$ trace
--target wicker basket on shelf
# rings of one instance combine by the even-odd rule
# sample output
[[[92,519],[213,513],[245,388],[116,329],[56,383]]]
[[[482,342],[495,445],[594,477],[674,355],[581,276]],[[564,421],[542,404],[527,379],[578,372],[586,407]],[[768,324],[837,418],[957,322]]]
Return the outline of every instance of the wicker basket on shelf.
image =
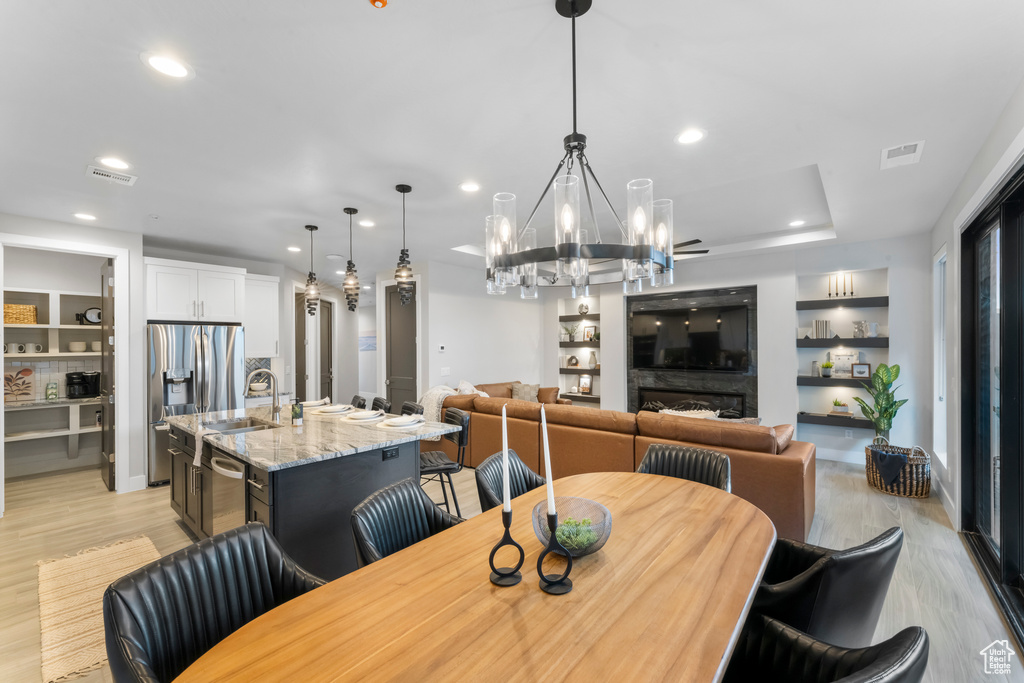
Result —
[[[37,309],[36,305],[8,304],[4,303],[4,324],[37,324]]]
[[[912,498],[926,498],[930,496],[931,480],[931,467],[930,456],[923,448],[916,446],[909,448],[894,446],[887,443],[873,443],[865,448],[866,458],[866,474],[869,485],[875,489],[890,495]],[[872,457],[873,448],[889,453],[898,453],[906,456],[906,463],[902,468],[898,477],[891,485],[885,483]]]

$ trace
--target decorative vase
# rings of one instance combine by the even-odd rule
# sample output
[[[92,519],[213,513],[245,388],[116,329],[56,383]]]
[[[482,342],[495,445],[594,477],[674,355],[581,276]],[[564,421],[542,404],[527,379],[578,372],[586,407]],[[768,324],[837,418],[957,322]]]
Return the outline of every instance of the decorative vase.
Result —
[[[570,343],[575,341],[575,336],[574,334],[570,334],[568,335],[569,341]]]
[[[604,505],[589,499],[574,497],[555,497],[559,523],[556,538],[572,557],[579,557],[596,552],[605,544],[610,536],[612,525],[612,518],[610,512]],[[547,519],[547,500],[543,500],[534,507],[532,515],[534,530],[538,539],[544,546],[548,545],[550,534]]]
[[[589,368],[594,370],[597,366],[596,352],[591,352],[589,362]]]
[[[589,312],[589,308],[588,304],[584,303],[581,303],[578,308],[578,311],[580,315],[585,315]]]

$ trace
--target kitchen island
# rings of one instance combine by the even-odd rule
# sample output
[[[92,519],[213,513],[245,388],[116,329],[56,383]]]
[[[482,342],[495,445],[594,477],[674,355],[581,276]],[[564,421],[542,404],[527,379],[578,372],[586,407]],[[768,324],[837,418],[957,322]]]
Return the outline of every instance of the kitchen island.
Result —
[[[292,426],[285,407],[280,420],[275,420],[271,408],[261,407],[218,412],[166,417],[170,429],[171,479],[171,507],[181,516],[185,525],[201,538],[250,521],[263,521],[290,555],[305,568],[329,581],[357,569],[350,519],[352,509],[374,491],[406,478],[419,478],[419,440],[457,431],[458,426],[428,422],[409,428],[388,428],[380,422],[360,423],[337,416],[306,413],[303,426]],[[196,434],[202,434],[197,458]]]

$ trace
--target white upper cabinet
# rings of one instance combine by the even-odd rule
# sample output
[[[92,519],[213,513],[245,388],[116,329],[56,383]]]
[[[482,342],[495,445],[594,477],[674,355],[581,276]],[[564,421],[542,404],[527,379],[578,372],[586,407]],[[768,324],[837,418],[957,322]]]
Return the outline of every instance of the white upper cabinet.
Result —
[[[245,309],[245,270],[202,264],[145,258],[147,274],[147,316],[148,320],[241,323]]]
[[[279,316],[279,278],[271,276],[251,275],[245,275],[245,314],[242,319],[245,330],[245,356],[250,358],[280,357],[279,344],[280,327]]]

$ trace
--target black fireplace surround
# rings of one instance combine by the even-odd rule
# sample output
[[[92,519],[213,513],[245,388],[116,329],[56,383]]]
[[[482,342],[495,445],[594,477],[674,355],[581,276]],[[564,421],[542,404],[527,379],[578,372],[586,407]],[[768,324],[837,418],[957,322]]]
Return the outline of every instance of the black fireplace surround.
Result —
[[[671,409],[682,410],[719,410],[719,417],[758,417],[757,346],[757,286],[741,286],[713,290],[681,291],[627,297],[627,393],[630,411]],[[634,313],[643,313],[642,319],[659,310],[676,311],[683,305],[704,309],[716,307],[745,306],[748,312],[747,324],[749,357],[746,370],[740,372],[704,371],[691,369],[633,368]]]

